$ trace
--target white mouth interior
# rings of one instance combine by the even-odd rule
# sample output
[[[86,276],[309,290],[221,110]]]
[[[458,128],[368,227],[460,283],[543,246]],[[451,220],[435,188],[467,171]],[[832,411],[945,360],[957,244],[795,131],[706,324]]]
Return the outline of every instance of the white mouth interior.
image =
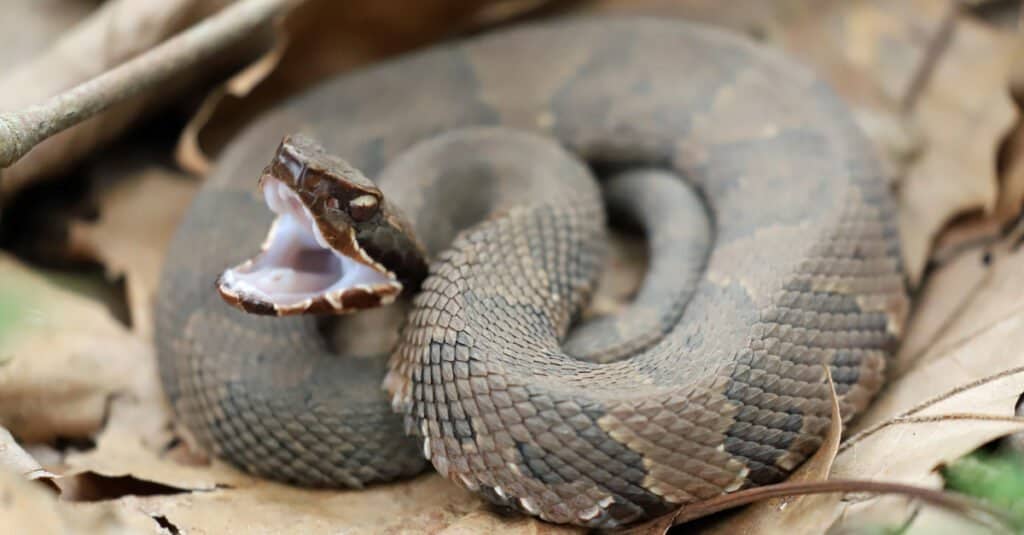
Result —
[[[319,228],[315,225],[312,215],[294,192],[279,180],[266,176],[262,189],[268,207],[278,215],[270,229],[264,251],[250,262],[223,272],[222,283],[227,289],[277,305],[294,305],[314,298],[339,295],[347,289],[361,285],[373,285],[393,282],[391,278],[330,248]]]

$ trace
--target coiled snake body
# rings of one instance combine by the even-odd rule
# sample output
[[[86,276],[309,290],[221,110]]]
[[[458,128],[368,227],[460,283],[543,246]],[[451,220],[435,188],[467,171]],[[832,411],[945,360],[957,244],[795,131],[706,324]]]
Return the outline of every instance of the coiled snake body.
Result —
[[[552,521],[605,527],[623,524],[745,487],[779,481],[816,450],[829,423],[830,399],[823,362],[831,371],[846,420],[864,407],[883,382],[886,358],[898,336],[906,307],[893,206],[869,148],[839,99],[811,73],[773,52],[730,34],[686,23],[638,19],[578,19],[546,22],[433,48],[329,81],[267,114],[233,142],[195,201],[170,248],[159,299],[157,340],[163,384],[178,416],[202,446],[256,474],[301,484],[354,486],[417,474],[426,454],[438,472],[494,501]],[[224,269],[255,253],[272,218],[253,184],[283,134],[305,131],[377,181],[385,199],[404,210],[432,260],[386,372],[383,361],[335,355],[311,318],[261,318],[228,308],[210,285]],[[594,287],[605,239],[599,191],[585,166],[537,136],[484,128],[498,124],[556,140],[605,175],[641,165],[637,185],[676,173],[698,189],[712,219],[714,244],[706,258],[673,274],[658,237],[643,294],[654,312],[633,305],[624,317],[583,327],[565,347],[592,360],[570,358],[561,342]],[[669,195],[632,195],[618,194],[670,219]],[[609,350],[631,358],[603,358]],[[689,283],[691,268],[705,269]]]

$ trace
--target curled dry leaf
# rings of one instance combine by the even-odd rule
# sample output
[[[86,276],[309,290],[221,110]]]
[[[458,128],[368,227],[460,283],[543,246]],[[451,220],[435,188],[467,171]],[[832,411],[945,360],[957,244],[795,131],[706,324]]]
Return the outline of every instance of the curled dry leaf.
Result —
[[[933,470],[975,449],[979,446],[1001,436],[1024,429],[1024,420],[1013,416],[1017,399],[1024,390],[1024,367],[1005,374],[1000,374],[972,384],[963,386],[861,431],[842,444],[834,466],[834,474],[839,477],[883,478],[888,481],[898,481],[910,483],[939,483],[939,477]]]
[[[60,501],[54,492],[7,469],[0,469],[0,493],[4,498],[0,503],[0,523],[5,533],[56,535],[144,533],[160,533],[158,523],[152,518],[112,503],[96,503],[85,507]]]
[[[52,479],[58,476],[44,469],[36,459],[22,448],[15,440],[8,430],[0,427],[0,469],[7,470],[16,474],[20,474],[30,480],[40,480],[52,483]]]
[[[0,79],[0,110],[16,110],[29,106],[98,75],[150,48],[227,4],[229,0],[112,0],[104,3],[86,18],[58,38],[54,37],[49,48],[33,57],[18,58],[17,67],[7,70]],[[227,50],[219,57],[184,74],[154,93],[141,95],[114,106],[102,113],[43,142],[12,166],[3,170],[3,179],[0,183],[0,202],[29,182],[63,170],[98,146],[112,139],[145,113],[153,110],[170,97],[219,79],[221,71],[254,56],[257,52],[269,46],[268,35],[253,35],[252,41]],[[21,35],[20,29],[12,35]]]
[[[102,305],[55,285],[9,256],[0,254],[0,397],[0,423],[23,441],[46,441],[58,436],[71,437],[88,436],[97,430],[103,421],[109,397],[120,393],[156,391],[157,387],[152,348],[120,325]]]
[[[838,477],[895,481],[940,488],[941,480],[935,469],[996,438],[1024,429],[1024,420],[1013,417],[1017,399],[1024,390],[1024,357],[1019,350],[1024,340],[1024,320],[1019,283],[1020,264],[1024,255],[1009,242],[998,244],[990,253],[991,265],[983,263],[984,251],[971,251],[934,273],[920,297],[918,312],[910,325],[907,342],[920,356],[916,361],[907,361],[903,374],[894,379],[850,430],[856,434],[843,445],[832,472]],[[895,526],[908,523],[926,534],[925,524],[943,516],[903,498],[889,496],[858,502],[845,502],[833,510],[834,518],[844,517],[844,524],[833,526],[838,534],[849,527],[878,523]]]
[[[101,261],[111,277],[125,276],[129,307],[134,331],[147,338],[151,335],[153,326],[153,300],[158,284],[166,247],[193,195],[197,185],[182,175],[154,167],[130,172],[133,176],[123,177],[100,194],[99,207],[100,218],[94,222],[74,222],[70,229],[69,238],[71,247],[79,254]]]
[[[1024,121],[1019,121],[1014,130],[1006,141],[1003,162],[1004,171],[1001,177],[1000,186],[1000,193],[994,215],[996,221],[1004,223],[1014,218],[1019,213],[1024,202]],[[1014,63],[1019,66],[1023,62],[1019,59]],[[1018,42],[1018,50],[1024,46]],[[1021,94],[1024,95],[1024,88],[1021,88]],[[1024,41],[1022,37],[1019,41]]]
[[[27,479],[20,473],[5,467],[0,469],[0,492],[6,498],[0,501],[0,525],[13,532],[36,533],[60,533],[63,528],[55,496],[53,492]]]
[[[902,181],[900,195],[901,234],[907,271],[913,284],[919,282],[932,244],[939,233],[955,216],[974,211],[994,213],[1000,186],[996,177],[996,160],[999,144],[1016,120],[1018,112],[1009,95],[1008,84],[1015,51],[1015,39],[966,15],[957,15],[949,37],[913,104],[913,118],[926,137],[927,148]],[[913,35],[921,29],[918,21],[936,17],[935,1],[917,0],[907,25],[897,30],[903,35]],[[876,61],[879,65],[889,62],[890,50],[880,49]]]
[[[1001,177],[1001,192],[995,214],[997,220],[1004,222],[1016,216],[1024,203],[1024,120],[1019,120],[1013,131],[1004,144],[1001,165],[1003,172]],[[1024,60],[1024,37],[1019,32],[1014,40],[1012,71],[1010,76],[1011,91],[1019,108],[1024,101]]]
[[[1012,365],[1007,360],[1021,333],[1011,332],[1004,322],[1024,311],[1024,290],[1018,282],[1024,265],[1024,250],[1008,239],[989,247],[981,247],[967,251],[931,275],[917,298],[916,309],[897,360],[897,377],[912,369],[918,374],[930,369],[932,360],[963,358],[955,374],[933,372],[932,381],[919,381],[920,385],[937,389],[926,393],[908,394],[922,399],[952,387],[951,381],[966,382]],[[974,345],[990,339],[999,348],[974,349]],[[996,329],[1003,335],[992,338],[978,336]],[[888,390],[896,393],[902,390],[894,387]]]
[[[990,418],[976,415],[965,414],[901,419],[895,421],[841,453],[839,458],[847,457],[849,464],[841,468],[862,475],[858,477],[875,477],[887,480],[904,480],[919,486],[941,488],[941,478],[935,471],[944,464],[951,462],[993,439],[1024,430],[1024,420],[1009,418]],[[847,525],[861,526],[876,522],[878,516],[884,515],[890,518],[889,525],[913,525],[916,521],[917,506],[903,498],[877,497],[860,502],[845,502],[835,512],[835,520]],[[910,533],[929,533],[911,529]],[[1019,389],[1022,383],[1018,381],[1014,386]]]

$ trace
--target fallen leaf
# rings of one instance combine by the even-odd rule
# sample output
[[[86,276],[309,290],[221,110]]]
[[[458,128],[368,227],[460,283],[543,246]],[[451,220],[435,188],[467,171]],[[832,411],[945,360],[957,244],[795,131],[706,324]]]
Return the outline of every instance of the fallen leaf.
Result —
[[[997,220],[1004,222],[1014,217],[1019,213],[1024,202],[1024,121],[1018,121],[1013,131],[1006,139],[1003,148],[1000,168],[1003,172],[1001,177],[1001,192],[995,214]],[[1024,100],[1024,62],[1020,61],[1024,53],[1024,39],[1019,32],[1014,42],[1013,56],[1014,60],[1010,76],[1010,88],[1019,109]],[[1019,25],[1019,14],[1013,25]]]
[[[1020,308],[1019,269],[1024,255],[1007,241],[993,247],[989,266],[982,262],[983,250],[971,250],[933,275],[921,295],[914,321],[910,324],[908,340],[920,355],[906,362],[904,372],[889,385],[851,429],[855,434],[837,457],[836,473],[851,477],[893,480],[938,487],[942,479],[932,470],[971,451],[978,446],[1017,430],[1024,420],[1013,417],[1017,399],[1024,390],[1024,355],[1018,350],[1024,342],[1024,310]],[[887,517],[898,525],[914,516],[915,506],[903,498],[879,497],[860,503],[845,503],[842,516],[864,522]],[[918,337],[916,331],[927,333]]]
[[[870,533],[897,533],[901,535],[992,535],[999,533],[1011,534],[1007,531],[995,531],[996,526],[983,524],[955,513],[940,508],[921,505],[907,497],[893,495],[875,498],[869,502],[850,504],[843,517],[828,529],[828,535],[864,535]]]
[[[1000,192],[994,214],[995,221],[1004,223],[1016,217],[1024,203],[1024,122],[1019,122],[1006,141],[1002,167],[1004,171],[1001,176],[1000,185]],[[1021,61],[1017,61],[1018,66]]]
[[[168,416],[160,404],[127,400],[112,407],[110,421],[98,438],[94,450],[68,455],[66,478],[95,474],[106,479],[125,478],[164,486],[168,490],[150,495],[133,495],[130,491],[139,485],[129,486],[127,495],[110,497],[117,506],[165,521],[183,532],[304,533],[337,533],[342,526],[345,533],[372,533],[414,531],[438,532],[450,526],[454,534],[481,527],[505,533],[576,533],[580,530],[549,526],[536,520],[518,516],[503,518],[490,513],[479,498],[434,473],[426,474],[412,480],[354,490],[313,490],[284,485],[246,475],[215,459],[186,464],[171,455],[165,444]],[[194,492],[172,492],[176,489]]]
[[[92,435],[101,426],[110,397],[127,392],[158,391],[152,348],[117,322],[101,304],[56,286],[8,255],[0,253],[0,400],[0,423],[21,440],[28,442],[53,440],[56,436],[81,437]]]
[[[95,447],[87,451],[68,454],[65,460],[66,468],[63,475],[70,476],[86,473],[92,473],[108,478],[131,477],[139,480],[181,489],[207,491],[222,487],[252,486],[260,484],[260,480],[238,471],[217,460],[203,456],[183,459],[176,448],[188,448],[184,443],[179,444],[172,431],[172,419],[162,397],[162,391],[156,390],[137,396],[128,396],[117,399],[112,405],[108,422],[97,438]]]
[[[52,483],[52,480],[58,476],[44,469],[39,462],[21,447],[7,429],[0,427],[0,469],[7,470],[19,474],[30,480],[40,480]]]
[[[12,532],[56,534],[61,532],[63,527],[54,493],[37,484],[26,479],[19,473],[5,467],[0,469],[0,493],[6,498],[0,501],[0,524]]]
[[[566,526],[561,526],[543,523],[525,517],[511,518],[500,517],[488,512],[473,512],[462,517],[439,531],[439,535],[475,535],[483,533],[515,533],[525,535],[569,535],[585,533],[583,529]]]
[[[901,184],[900,197],[901,235],[907,272],[913,285],[919,282],[933,242],[943,228],[957,215],[973,211],[995,212],[999,189],[996,173],[996,160],[999,143],[1017,119],[1018,113],[1007,89],[1015,52],[1015,39],[968,16],[958,15],[947,44],[913,106],[913,117],[926,139],[927,149],[914,164]],[[919,0],[913,3],[915,20],[935,16],[934,2]],[[878,63],[888,62],[889,50],[879,50]],[[901,29],[905,35],[913,35],[915,23]]]
[[[43,486],[8,470],[0,468],[0,495],[4,496],[0,503],[0,524],[6,533],[53,535],[145,533],[158,533],[159,526],[151,517],[128,510],[117,504],[99,503],[89,507],[79,507],[75,504],[68,504],[58,500],[55,493]]]
[[[1017,283],[1021,269],[1024,269],[1024,253],[1014,235],[993,244],[966,249],[931,275],[915,300],[915,312],[911,318],[907,333],[897,357],[895,375],[900,376],[912,367],[923,365],[928,360],[944,354],[972,340],[975,336],[1004,319],[1024,309],[1024,289]]]
[[[125,276],[128,302],[134,331],[149,339],[153,329],[153,304],[167,245],[175,230],[198,185],[182,175],[158,168],[152,167],[133,171],[134,176],[123,177],[100,195],[99,208],[100,218],[94,222],[73,222],[69,231],[70,246],[81,255],[101,261],[110,277]]]
[[[1024,313],[1018,312],[1011,317],[997,323],[971,338],[969,342],[929,362],[922,364],[891,384],[856,423],[856,431],[862,430],[949,392],[999,373],[1024,367],[1024,355],[1020,355],[1020,348],[1024,340]],[[1010,405],[1016,405],[1015,397]],[[1012,410],[1005,414],[1014,414]]]
[[[1024,369],[1009,374],[996,376],[956,390],[871,427],[855,435],[842,445],[834,467],[834,477],[885,480],[941,489],[942,481],[936,469],[972,451],[991,440],[1024,430],[1024,419],[1013,416],[1017,398],[1024,389]],[[880,507],[893,505],[875,497],[858,506],[858,514],[871,514],[870,501],[879,500]],[[838,520],[850,505],[846,503],[836,510],[834,518]],[[913,509],[907,508],[904,516],[910,517]]]
[[[435,474],[428,474],[411,481],[350,491],[322,491],[296,488],[269,482],[260,482],[247,486],[165,496],[129,497],[118,500],[124,507],[165,518],[183,532],[201,532],[218,533],[237,532],[254,534],[273,533],[335,534],[341,531],[352,534],[418,532],[436,533],[463,520],[474,526],[482,522],[501,533],[561,533],[569,531],[549,527],[534,520],[516,517],[505,520],[483,512],[479,499]],[[490,521],[466,516],[482,514],[491,517]]]

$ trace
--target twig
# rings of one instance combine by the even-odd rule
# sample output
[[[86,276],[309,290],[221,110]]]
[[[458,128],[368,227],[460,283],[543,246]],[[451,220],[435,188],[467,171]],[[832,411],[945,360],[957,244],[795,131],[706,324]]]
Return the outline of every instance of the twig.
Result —
[[[241,40],[275,16],[303,0],[240,0],[149,50],[94,78],[53,97],[42,103],[20,111],[0,114],[0,168],[9,167],[45,139],[83,121],[108,108],[165,82]]]
[[[955,1],[950,3],[947,11],[940,21],[939,26],[928,43],[922,60],[915,71],[901,100],[901,106],[904,112],[911,112],[928,83],[942,55],[951,43],[962,8],[960,1]]]
[[[834,479],[821,481],[799,482],[786,482],[747,489],[713,498],[693,506],[685,506],[670,514],[646,523],[639,527],[628,528],[619,534],[642,532],[645,526],[656,524],[662,526],[677,525],[726,510],[767,499],[816,494],[861,492],[875,494],[896,494],[918,499],[928,504],[953,512],[980,524],[994,528],[1003,527],[1008,533],[1015,529],[1015,520],[1009,512],[1002,508],[996,507],[964,495],[901,483],[865,480]]]
[[[831,493],[865,492],[875,494],[899,494],[918,499],[929,504],[961,515],[982,524],[992,526],[1001,525],[1011,529],[1015,521],[1009,512],[963,495],[899,483],[864,480],[837,480],[785,483],[754,488],[734,493],[733,498],[742,493],[743,501],[753,502],[765,499],[789,496]],[[730,495],[725,495],[721,499],[708,501],[718,503],[706,505],[700,516],[734,507],[738,504],[726,498]],[[674,522],[680,523],[697,518],[683,509]]]

